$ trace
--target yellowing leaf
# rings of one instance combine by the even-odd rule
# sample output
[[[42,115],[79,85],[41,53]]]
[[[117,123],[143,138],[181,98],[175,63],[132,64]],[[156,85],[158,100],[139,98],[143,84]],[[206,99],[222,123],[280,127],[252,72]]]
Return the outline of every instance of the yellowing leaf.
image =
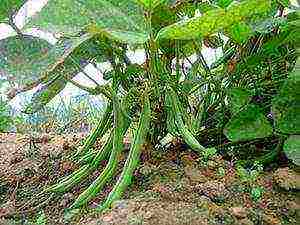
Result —
[[[161,29],[157,36],[157,39],[191,39],[208,36],[219,31],[229,28],[229,27],[242,21],[244,21],[256,19],[260,19],[268,13],[271,9],[271,0],[247,0],[237,4],[232,4],[226,9],[219,9],[211,10],[205,13],[201,16],[181,21]]]

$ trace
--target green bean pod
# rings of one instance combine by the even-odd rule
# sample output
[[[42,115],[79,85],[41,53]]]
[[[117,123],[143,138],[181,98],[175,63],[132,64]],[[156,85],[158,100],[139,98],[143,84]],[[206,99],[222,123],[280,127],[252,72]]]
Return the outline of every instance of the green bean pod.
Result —
[[[49,187],[44,190],[44,192],[52,192],[63,193],[70,190],[74,186],[79,183],[85,178],[91,174],[92,172],[96,170],[101,162],[101,161],[105,159],[111,150],[112,146],[109,140],[107,140],[92,162],[93,163],[87,164],[82,166],[71,174],[60,181],[59,183]]]
[[[151,114],[150,105],[149,99],[147,94],[144,100],[144,105],[139,121],[138,129],[134,137],[134,140],[132,145],[127,159],[124,166],[122,173],[113,189],[108,196],[104,204],[98,207],[97,210],[101,211],[111,206],[112,202],[113,202],[121,197],[123,193],[130,184],[133,176],[134,170],[137,168],[140,156],[141,150],[146,138],[150,123]]]
[[[168,93],[170,96],[172,104],[172,108],[175,114],[175,122],[179,133],[186,143],[194,150],[200,153],[202,153],[205,149],[197,140],[189,130],[187,126],[184,124],[179,106],[180,102],[179,103],[178,98],[175,92],[171,87],[168,92]]]
[[[91,161],[91,162],[87,164],[82,166],[71,174],[63,179],[57,184],[51,186],[45,189],[43,192],[50,192],[63,193],[69,190],[77,184],[81,182],[83,179],[89,175],[98,168],[102,160],[106,159],[110,154],[112,150],[113,146],[113,132],[111,132],[111,134],[104,144]],[[132,99],[135,92],[131,91],[125,96],[125,101],[122,102],[122,107],[127,111],[126,113],[131,111],[132,108],[136,105],[136,101],[132,103]],[[131,121],[126,119],[127,120],[123,120],[124,124],[123,128],[122,129],[123,136],[126,132],[129,126]],[[128,95],[132,96],[130,97],[131,101],[128,101]]]
[[[84,165],[62,180],[57,184],[51,186],[45,189],[43,192],[50,192],[63,193],[69,190],[89,175],[91,171],[91,167],[88,165]]]
[[[105,112],[102,118],[98,124],[86,140],[83,147],[77,151],[76,156],[82,156],[86,154],[89,150],[95,143],[98,138],[102,138],[105,133],[109,130],[111,122],[112,109],[112,105],[110,103],[107,107]]]
[[[81,157],[78,161],[78,162],[80,165],[84,165],[90,163],[95,157],[96,156],[98,151],[93,150],[93,151],[87,153]]]
[[[109,161],[105,168],[97,179],[82,193],[78,197],[75,201],[71,206],[70,209],[78,208],[88,203],[92,199],[96,196],[103,187],[113,176],[116,170],[118,163],[118,159],[123,149],[124,121],[123,113],[122,113],[119,100],[116,94],[114,94],[113,99],[114,122],[114,125],[112,141],[113,148],[110,156]]]
[[[171,99],[169,95],[166,95],[165,98],[165,108],[167,116],[166,121],[166,122],[168,133],[173,134],[171,135],[176,136],[178,135],[178,131],[177,127],[175,123],[175,116],[172,108],[172,104]]]

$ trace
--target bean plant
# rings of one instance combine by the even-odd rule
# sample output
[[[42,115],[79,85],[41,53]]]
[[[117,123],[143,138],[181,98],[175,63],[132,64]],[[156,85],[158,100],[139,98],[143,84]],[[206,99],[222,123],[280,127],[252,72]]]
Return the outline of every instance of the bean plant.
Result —
[[[75,156],[82,164],[77,170],[57,183],[44,189],[43,194],[51,193],[62,194],[72,190],[82,182],[106,160],[106,165],[100,174],[77,198],[69,208],[76,209],[84,207],[99,194],[107,184],[113,182],[124,149],[123,140],[130,130],[134,131],[130,149],[121,173],[106,200],[93,210],[102,211],[110,207],[114,201],[121,198],[123,193],[132,181],[142,151],[146,148],[153,149],[167,134],[177,138],[202,157],[206,157],[206,153],[233,149],[237,146],[273,138],[275,145],[281,145],[288,136],[300,134],[299,117],[299,62],[297,58],[299,47],[299,13],[288,1],[278,0],[247,0],[235,1],[231,0],[197,1],[183,0],[179,1],[167,0],[49,0],[42,10],[29,19],[23,28],[17,27],[14,21],[15,15],[27,0],[3,0],[0,7],[0,21],[8,23],[15,29],[15,35],[0,41],[0,75],[13,75],[21,90],[40,85],[24,112],[29,114],[39,111],[69,83],[81,88],[91,95],[101,95],[107,100],[107,106],[101,120],[85,141],[84,146],[78,149]],[[26,29],[34,27],[51,33],[59,40],[53,45],[40,38],[26,33]],[[202,53],[203,48],[217,49],[222,52],[222,56],[212,63],[207,62]],[[128,57],[128,51],[137,49],[145,51],[145,60],[143,64],[133,63]],[[98,84],[84,68],[88,65],[94,66],[106,83]],[[271,147],[264,150],[260,160],[275,160],[278,148]],[[87,86],[72,79],[80,72],[96,84],[93,86]],[[101,148],[96,151],[90,151],[97,139],[102,138],[104,142]],[[284,148],[298,155],[299,145],[291,145],[289,141],[290,148]],[[99,65],[104,62],[108,62],[112,68],[104,71]]]

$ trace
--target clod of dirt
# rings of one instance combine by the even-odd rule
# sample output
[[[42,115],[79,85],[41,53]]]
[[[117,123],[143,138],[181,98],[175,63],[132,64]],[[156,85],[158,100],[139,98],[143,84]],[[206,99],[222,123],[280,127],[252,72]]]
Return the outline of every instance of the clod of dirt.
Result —
[[[264,214],[262,220],[264,225],[280,225],[282,224],[279,219],[271,215]]]
[[[203,175],[200,170],[196,167],[191,165],[184,167],[184,171],[186,176],[188,177],[192,184],[193,183],[204,183],[209,180],[208,179],[207,176]]]
[[[185,152],[181,154],[180,158],[181,162],[183,165],[184,166],[195,166],[195,156],[190,153],[187,153]]]
[[[233,216],[234,216],[238,219],[241,219],[246,218],[248,213],[247,214],[247,210],[243,207],[232,207],[230,210]]]
[[[287,201],[285,205],[286,205],[286,210],[287,208],[285,215],[288,216],[294,217],[296,218],[300,218],[300,202],[292,201]]]
[[[61,162],[60,169],[61,172],[64,173],[69,173],[75,170],[76,166],[76,164],[74,162],[70,161],[66,161],[68,160]]]
[[[300,190],[300,174],[299,174],[292,170],[287,167],[283,168],[279,168],[274,174],[273,178],[275,183],[280,187],[288,191],[291,190]]]
[[[149,175],[157,170],[157,167],[155,165],[148,163],[146,163],[142,165],[139,169],[139,173],[140,173],[145,176],[149,176]]]
[[[217,202],[223,202],[227,199],[228,199],[230,193],[229,192],[224,184],[220,182],[212,180],[213,181],[209,181],[202,184],[197,185],[195,188],[197,192],[210,198],[212,201]]]
[[[64,194],[62,199],[60,203],[60,206],[64,208],[66,208],[74,199],[74,195],[71,193],[68,193]]]
[[[244,219],[239,220],[239,225],[254,225],[254,223],[250,220],[246,218]]]
[[[0,207],[0,218],[6,216],[15,212],[15,209],[14,202],[10,201],[8,201]]]

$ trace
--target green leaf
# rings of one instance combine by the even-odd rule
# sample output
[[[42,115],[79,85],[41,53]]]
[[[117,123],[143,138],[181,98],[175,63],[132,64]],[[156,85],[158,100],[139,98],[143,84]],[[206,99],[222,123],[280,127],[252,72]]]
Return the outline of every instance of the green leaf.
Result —
[[[55,46],[52,50],[52,55],[56,55],[55,60],[51,60],[51,64],[49,64],[47,68],[44,72],[44,76],[47,77],[46,82],[54,78],[59,74],[63,76],[68,79],[72,78],[74,74],[78,73],[84,66],[94,59],[99,62],[102,62],[106,60],[107,50],[111,48],[107,41],[106,37],[102,35],[93,35],[87,34],[74,38],[68,38],[60,40]]]
[[[241,108],[249,103],[251,99],[251,95],[249,91],[247,89],[240,87],[233,87],[227,91],[227,95],[229,99],[229,106],[232,113],[235,114],[239,112]]]
[[[0,132],[7,132],[11,126],[13,122],[13,120],[11,116],[11,109],[7,101],[4,101],[0,96]]]
[[[148,10],[152,10],[156,8],[159,5],[165,1],[166,0],[135,0],[140,4],[144,7],[144,8]]]
[[[263,138],[272,135],[272,128],[270,124],[266,118],[263,114],[258,106],[254,105],[249,105],[237,114],[226,124],[224,129],[224,133],[229,140],[234,141],[243,141],[250,140],[258,138]]]
[[[58,94],[64,89],[67,83],[67,81],[62,77],[58,78],[56,78],[56,79],[41,87],[33,96],[30,103],[27,105],[25,111],[24,109],[24,113],[31,114],[32,114],[40,110],[48,103]]]
[[[91,35],[87,34],[80,37],[73,39],[67,39],[60,41],[56,46],[56,50],[62,56],[56,58],[55,62],[49,65],[47,69],[44,73],[44,86],[39,90],[35,93],[30,103],[25,110],[25,113],[33,113],[39,110],[60,92],[66,85],[68,80],[71,79],[79,73],[89,62],[93,60],[100,61],[105,58],[105,53],[111,46],[107,44],[105,37],[97,35]]]
[[[13,77],[14,80],[21,85],[34,82],[40,78],[39,73],[40,75],[48,65],[49,59],[49,54],[53,46],[46,41],[39,38],[28,35],[18,36],[9,37],[0,41],[0,77]]]
[[[108,0],[50,0],[47,4],[37,15],[31,18],[27,27],[34,26],[47,31],[67,35],[72,35],[81,31],[85,28],[93,33],[102,33],[103,31],[109,33],[114,37],[125,42],[134,43],[142,43],[146,41],[148,37],[148,34],[143,12],[139,7],[134,0],[122,0],[118,1]]]
[[[242,44],[249,40],[249,38],[253,35],[253,31],[252,31],[251,27],[244,22],[240,22],[240,23],[235,24],[231,27],[229,29],[229,36],[235,41],[240,44]]]
[[[300,135],[291,135],[285,142],[283,148],[284,152],[288,158],[289,159],[293,161],[293,163],[299,166],[300,166]]]
[[[259,187],[254,187],[251,189],[251,193],[250,193],[251,195],[251,199],[252,197],[253,201],[257,202],[258,201],[261,199],[264,191],[263,187],[257,186]]]
[[[24,4],[27,0],[1,0],[0,9],[0,22],[2,22],[11,15],[15,15],[17,12]]]
[[[151,15],[151,27],[154,32],[157,33],[160,29],[173,23],[176,22],[177,18],[177,16],[176,14],[171,8],[164,4],[163,4],[158,7],[155,10]]]
[[[218,4],[217,2],[218,6],[220,6],[221,8],[225,8],[229,6],[233,1],[234,0],[218,0]]]
[[[66,66],[61,66],[66,59],[68,64],[71,66],[67,69],[79,71],[76,65],[87,64],[81,62],[93,59],[97,59],[97,61],[104,61],[105,57],[104,57],[106,49],[110,48],[107,44],[107,40],[104,36],[87,34],[79,37],[64,39],[59,41],[53,46],[46,41],[29,35],[10,37],[0,41],[0,76],[7,77],[13,76],[15,82],[19,83],[21,85],[26,85],[34,82],[41,81],[47,82],[57,75],[58,68],[59,69],[66,74]]]
[[[212,10],[218,9],[218,6],[213,4],[211,4],[207,2],[201,2],[200,6],[199,4],[197,8],[201,13],[205,13]]]
[[[279,91],[279,93],[274,98],[272,102],[272,110],[274,117],[275,128],[279,130],[280,132],[288,134],[300,134],[300,104],[299,106],[300,98],[300,67],[296,64],[296,69],[289,77],[285,82]],[[299,64],[299,59],[297,63]]]
[[[36,224],[39,225],[46,225],[47,223],[47,217],[44,212],[45,211],[40,211],[36,220]]]
[[[252,24],[253,28],[254,31],[262,34],[266,34],[271,32],[275,27],[279,27],[284,26],[287,24],[287,20],[288,19],[279,17],[280,18],[268,18],[262,21],[260,21],[257,23]]]
[[[271,1],[267,0],[248,0],[242,2],[238,4],[233,5],[227,9],[221,9],[211,10],[205,13],[201,16],[181,21],[161,29],[157,36],[157,39],[193,39],[208,36],[217,32],[228,28],[234,24],[236,24],[242,21],[261,19],[262,17],[266,16],[271,9]]]

